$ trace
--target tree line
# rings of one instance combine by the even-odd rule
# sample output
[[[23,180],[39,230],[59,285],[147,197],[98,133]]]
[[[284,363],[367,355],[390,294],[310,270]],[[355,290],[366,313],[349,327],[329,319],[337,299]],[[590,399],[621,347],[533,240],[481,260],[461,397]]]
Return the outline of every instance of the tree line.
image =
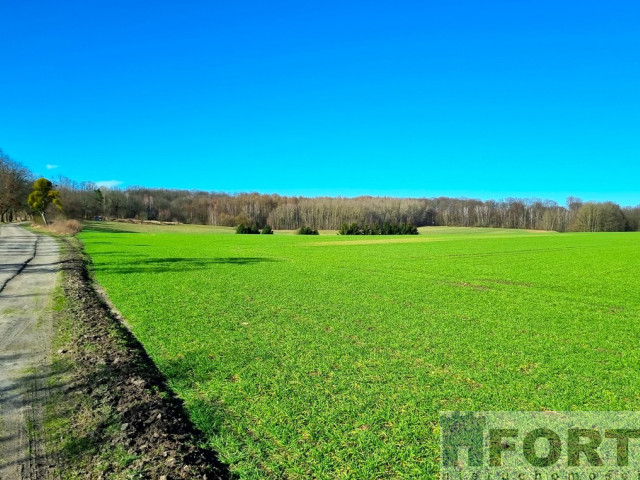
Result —
[[[99,188],[91,182],[78,182],[60,176],[53,182],[58,193],[63,215],[67,218],[84,219],[135,219],[225,226],[252,225],[262,228],[267,225],[273,228],[294,230],[306,225],[321,230],[339,230],[343,224],[371,225],[400,224],[420,226],[446,226],[493,227],[564,231],[640,231],[640,206],[623,208],[612,202],[583,202],[579,198],[569,197],[563,206],[552,200],[509,198],[501,200],[483,200],[445,197],[431,198],[405,198],[362,196],[356,198],[284,196],[273,194],[245,193],[236,194],[137,187],[122,189]],[[0,150],[0,220],[7,221],[25,219],[33,213],[26,202],[35,180],[31,172],[10,158]]]
[[[24,220],[28,218],[29,214],[29,208],[27,204],[27,200],[31,190],[31,184],[34,180],[32,174],[25,167],[14,161],[0,149],[0,221],[5,222],[10,222],[16,220]]]

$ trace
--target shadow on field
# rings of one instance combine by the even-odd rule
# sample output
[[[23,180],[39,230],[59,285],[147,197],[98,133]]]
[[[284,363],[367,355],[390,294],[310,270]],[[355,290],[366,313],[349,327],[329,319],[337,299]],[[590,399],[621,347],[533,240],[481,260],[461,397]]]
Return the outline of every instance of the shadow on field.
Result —
[[[201,258],[173,257],[165,258],[152,258],[135,261],[126,264],[106,265],[96,265],[93,270],[114,273],[154,273],[187,271],[191,271],[201,269],[206,269],[214,265],[250,265],[259,263],[278,262],[282,260],[272,258],[262,257],[223,257]]]
[[[241,425],[246,425],[246,419],[241,412],[229,407],[215,389],[201,391],[196,395],[190,394],[185,404],[190,419],[207,440],[221,437],[226,430],[237,428]],[[160,365],[162,372],[175,389],[190,392],[194,392],[194,385],[205,385],[212,380],[213,373],[203,366],[203,362],[215,362],[219,360],[209,358],[206,352],[201,351],[184,354],[181,358],[163,359]],[[275,471],[271,471],[272,478],[284,478],[284,471],[277,475]],[[240,436],[235,436],[234,441],[246,446],[245,441]],[[236,381],[232,378],[228,378],[229,382]],[[228,478],[235,480],[234,475]],[[257,447],[253,443],[252,448]]]
[[[141,233],[135,231],[127,230],[124,228],[119,228],[113,225],[109,224],[103,224],[96,222],[91,222],[84,225],[83,231],[88,232],[116,233],[125,233],[129,234],[134,233]]]

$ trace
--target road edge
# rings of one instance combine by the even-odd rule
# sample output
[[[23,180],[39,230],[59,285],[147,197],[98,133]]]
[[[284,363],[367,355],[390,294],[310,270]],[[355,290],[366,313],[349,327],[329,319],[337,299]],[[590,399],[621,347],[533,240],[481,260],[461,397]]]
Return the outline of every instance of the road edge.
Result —
[[[164,377],[129,330],[113,313],[96,289],[87,269],[88,259],[84,253],[80,241],[72,237],[58,237],[61,248],[61,287],[55,298],[55,333],[52,357],[53,370],[52,393],[45,415],[45,428],[49,439],[50,455],[57,460],[54,475],[60,478],[127,478],[180,479],[184,478],[221,479],[231,478],[229,471],[205,445],[204,436],[191,423],[182,403],[169,388]]]

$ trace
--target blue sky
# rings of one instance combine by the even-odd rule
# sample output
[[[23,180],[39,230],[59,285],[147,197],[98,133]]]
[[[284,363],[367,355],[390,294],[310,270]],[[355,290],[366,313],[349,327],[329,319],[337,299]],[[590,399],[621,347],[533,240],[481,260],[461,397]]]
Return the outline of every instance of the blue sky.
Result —
[[[396,1],[392,2],[350,1],[81,1],[45,2],[0,0],[0,149],[41,175],[156,187],[310,195],[464,196],[477,198],[538,197],[563,201],[570,194],[593,200],[611,199],[625,205],[640,205],[640,2],[631,1]]]

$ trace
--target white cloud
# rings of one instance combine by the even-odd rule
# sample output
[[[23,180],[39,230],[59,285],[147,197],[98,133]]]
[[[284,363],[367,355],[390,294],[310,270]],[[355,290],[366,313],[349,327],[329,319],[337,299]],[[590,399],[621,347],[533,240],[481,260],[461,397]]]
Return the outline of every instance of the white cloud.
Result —
[[[104,181],[98,181],[94,182],[97,187],[111,188],[115,188],[123,184],[123,182],[122,181],[114,180],[108,180]]]
[[[46,164],[47,171],[48,170],[50,170],[58,168],[58,165],[52,164]]]

